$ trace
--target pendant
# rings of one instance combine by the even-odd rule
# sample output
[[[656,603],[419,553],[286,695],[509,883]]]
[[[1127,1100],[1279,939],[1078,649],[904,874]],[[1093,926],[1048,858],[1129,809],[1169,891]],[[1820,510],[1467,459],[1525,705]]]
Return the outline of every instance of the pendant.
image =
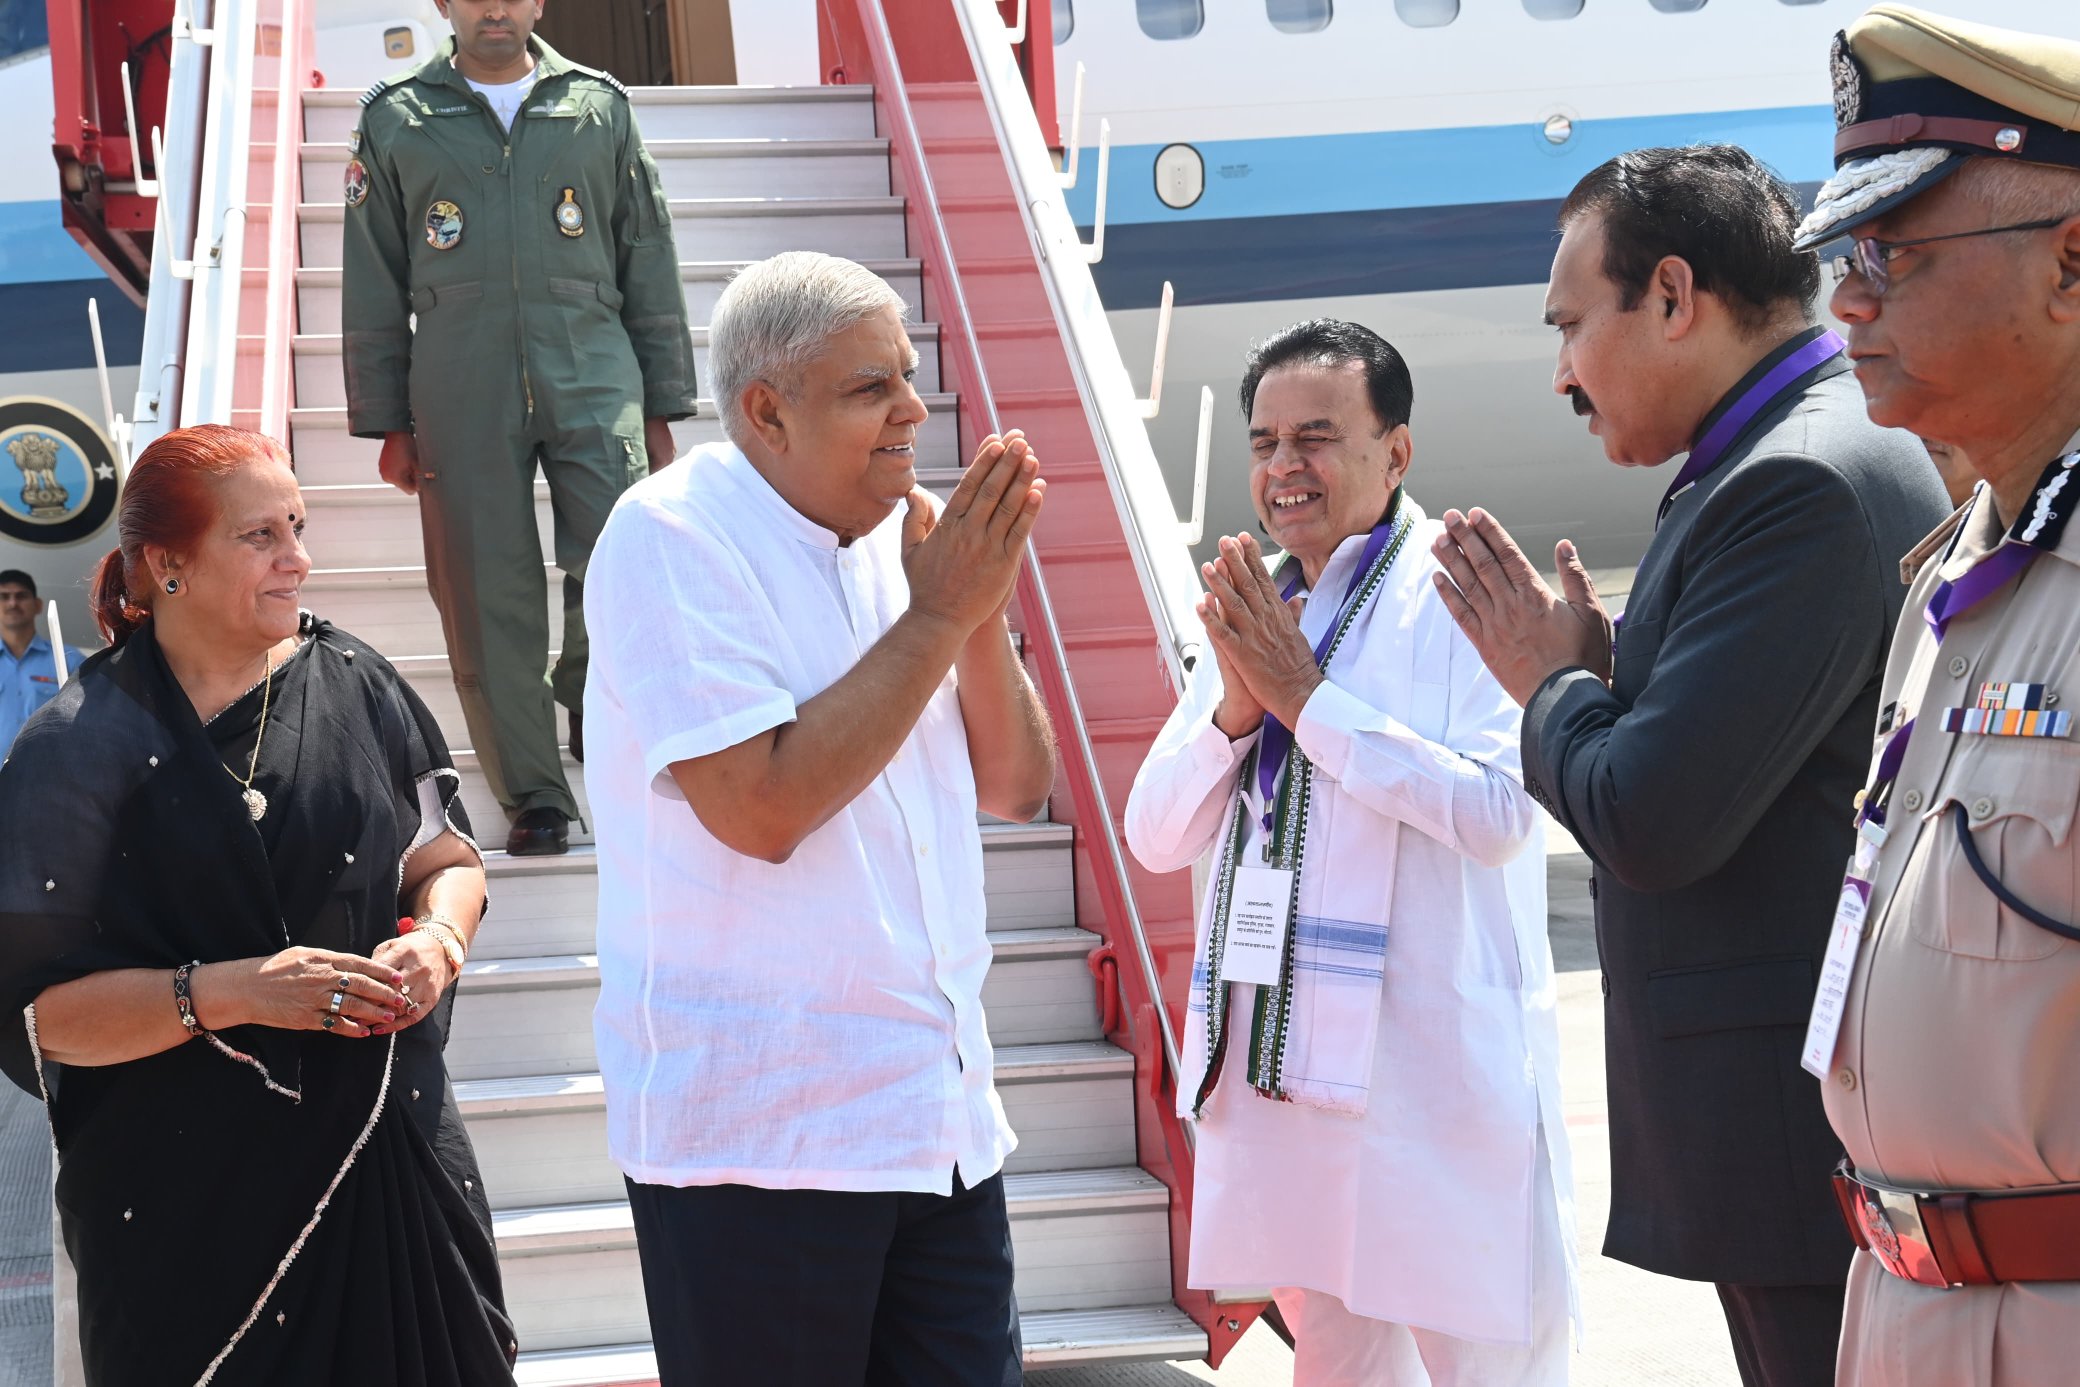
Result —
[[[242,797],[248,809],[251,819],[256,822],[260,821],[267,811],[268,802],[264,794],[255,789],[247,788],[242,792]]]

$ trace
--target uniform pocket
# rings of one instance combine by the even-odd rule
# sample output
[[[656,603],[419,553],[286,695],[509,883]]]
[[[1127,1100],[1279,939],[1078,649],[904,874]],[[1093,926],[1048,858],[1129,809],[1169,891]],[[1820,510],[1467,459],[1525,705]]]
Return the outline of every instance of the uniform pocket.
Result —
[[[420,284],[411,289],[410,300],[414,313],[423,316],[440,306],[452,307],[483,298],[482,282],[473,280],[446,284]]]
[[[2080,804],[2080,746],[2066,740],[1968,735],[1954,753],[1940,801],[1922,828],[1923,869],[1936,877],[1921,898],[1942,901],[1941,913],[1918,911],[1909,921],[1910,936],[1931,947],[1963,956],[2008,961],[2039,960],[2067,946],[2067,941],[2010,908],[1973,870],[1959,841],[1957,819],[1962,815],[1980,859],[2011,897],[2062,924],[2080,925],[2080,863],[2072,839],[2076,809]]]

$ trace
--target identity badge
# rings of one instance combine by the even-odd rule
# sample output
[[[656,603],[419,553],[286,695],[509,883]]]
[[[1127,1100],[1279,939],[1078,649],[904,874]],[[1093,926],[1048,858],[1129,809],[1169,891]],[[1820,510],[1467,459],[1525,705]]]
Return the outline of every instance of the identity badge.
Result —
[[[1868,913],[1870,885],[1853,871],[1842,884],[1817,987],[1801,1058],[1801,1067],[1824,1080],[1830,1072]],[[1865,845],[1859,842],[1858,867],[1865,865]],[[1874,866],[1875,850],[1870,855]]]
[[[1293,871],[1271,867],[1238,865],[1229,901],[1221,981],[1273,986],[1281,982],[1294,882]]]

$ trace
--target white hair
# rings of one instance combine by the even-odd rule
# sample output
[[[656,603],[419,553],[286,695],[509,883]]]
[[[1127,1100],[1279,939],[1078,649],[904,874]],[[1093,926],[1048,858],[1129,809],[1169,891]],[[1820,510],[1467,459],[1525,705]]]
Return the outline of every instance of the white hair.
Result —
[[[2080,211],[2080,172],[2071,168],[1983,156],[1970,158],[1954,179],[1963,195],[1982,204],[1998,224],[2067,218]]]
[[[892,306],[903,316],[907,305],[882,278],[853,261],[816,252],[791,251],[747,266],[724,287],[710,323],[709,374],[726,433],[743,448],[752,434],[741,400],[751,382],[763,380],[791,399],[804,368],[822,354],[829,339]]]

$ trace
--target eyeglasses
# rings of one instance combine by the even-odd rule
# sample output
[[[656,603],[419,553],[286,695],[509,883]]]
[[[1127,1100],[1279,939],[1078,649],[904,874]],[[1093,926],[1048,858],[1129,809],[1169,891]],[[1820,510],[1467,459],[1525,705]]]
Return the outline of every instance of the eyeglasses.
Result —
[[[1854,239],[1851,254],[1833,257],[1830,262],[1837,283],[1845,279],[1852,269],[1862,276],[1874,296],[1882,297],[1888,289],[1890,280],[1887,262],[1900,250],[1948,241],[1998,234],[2046,229],[2059,226],[2071,218],[2069,216],[1901,241],[1885,241],[1869,237]]]

